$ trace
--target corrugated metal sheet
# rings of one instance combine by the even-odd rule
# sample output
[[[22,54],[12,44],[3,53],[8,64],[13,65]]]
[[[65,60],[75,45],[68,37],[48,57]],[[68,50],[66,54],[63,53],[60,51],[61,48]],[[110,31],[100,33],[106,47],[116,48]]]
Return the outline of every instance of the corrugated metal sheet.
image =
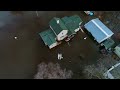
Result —
[[[98,43],[100,43],[113,35],[113,32],[107,27],[97,18],[98,19],[94,19],[90,21],[84,25],[87,30],[91,33]]]
[[[76,33],[75,30],[79,28],[79,23],[83,23],[82,22],[81,18],[77,15],[72,15],[74,16],[66,17],[66,16],[62,18],[62,20],[68,29],[69,30],[68,35],[68,36]]]
[[[68,30],[66,26],[64,24],[60,18],[58,18],[54,17],[49,23],[49,24],[52,28],[56,34],[57,35],[63,30]],[[58,23],[56,22],[59,21]]]
[[[56,41],[55,38],[57,37],[55,35],[51,29],[49,29],[40,33],[39,34],[44,42],[46,46],[47,45],[50,46],[51,45],[57,42]]]

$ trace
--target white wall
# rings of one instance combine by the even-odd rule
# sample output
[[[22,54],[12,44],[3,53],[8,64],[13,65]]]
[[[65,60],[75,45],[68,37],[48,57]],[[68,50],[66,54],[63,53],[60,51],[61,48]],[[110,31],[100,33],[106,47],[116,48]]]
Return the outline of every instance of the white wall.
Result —
[[[50,49],[54,47],[57,46],[57,42],[55,43],[53,43],[53,44],[49,46],[49,50]]]
[[[64,30],[60,32],[57,36],[57,38],[59,41],[65,39],[63,38],[67,37],[68,30]]]

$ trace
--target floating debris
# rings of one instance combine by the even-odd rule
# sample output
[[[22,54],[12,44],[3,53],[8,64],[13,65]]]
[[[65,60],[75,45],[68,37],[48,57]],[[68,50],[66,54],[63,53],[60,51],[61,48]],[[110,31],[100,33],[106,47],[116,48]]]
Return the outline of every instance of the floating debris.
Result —
[[[84,37],[85,41],[87,38],[88,37]]]
[[[18,37],[15,36],[14,39],[17,40],[18,40]]]
[[[58,60],[64,59],[63,58],[62,54],[58,53]]]

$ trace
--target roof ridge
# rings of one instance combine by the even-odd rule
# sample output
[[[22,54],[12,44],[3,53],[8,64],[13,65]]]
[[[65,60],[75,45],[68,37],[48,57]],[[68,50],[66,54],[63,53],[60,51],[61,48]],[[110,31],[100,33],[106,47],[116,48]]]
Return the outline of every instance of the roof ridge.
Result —
[[[108,38],[109,35],[105,32],[103,28],[100,27],[94,20],[97,20],[95,19],[93,20],[90,20],[103,32]],[[99,19],[98,18],[98,20],[99,20]]]
[[[49,35],[52,33],[53,33],[55,32],[52,32],[48,33],[47,33],[50,40],[53,42],[53,40],[51,36]]]

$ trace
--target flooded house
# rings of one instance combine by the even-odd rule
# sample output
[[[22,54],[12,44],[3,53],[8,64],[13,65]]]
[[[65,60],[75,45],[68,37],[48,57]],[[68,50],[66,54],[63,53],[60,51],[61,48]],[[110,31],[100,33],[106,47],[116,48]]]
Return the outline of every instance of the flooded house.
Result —
[[[49,30],[46,30],[42,32],[39,34],[44,42],[44,44],[50,48],[50,49],[58,45],[58,42],[56,41],[56,37],[52,30],[51,29],[47,29]]]
[[[68,41],[73,37],[74,37],[75,34],[80,30],[80,26],[82,23],[82,22],[81,18],[77,15],[75,15],[68,17],[66,16],[62,18],[60,18],[54,17],[49,23],[50,28],[47,30],[40,33],[39,34],[44,42],[46,46],[50,47],[48,48],[50,49],[60,44],[61,44],[62,40]]]
[[[85,29],[94,37],[94,41],[95,39],[99,45],[100,43],[100,45],[106,47],[104,48],[109,49],[114,43],[114,42],[111,38],[114,33],[106,26],[105,27],[105,23],[104,25],[98,18],[94,19],[93,19],[84,25]]]
[[[74,15],[74,16],[67,17],[63,17],[62,20],[65,25],[68,29],[68,31],[66,41],[69,41],[73,36],[74,38],[74,36],[80,29],[80,25],[82,24],[82,20],[81,19],[78,15]]]
[[[54,17],[49,23],[49,25],[51,29],[55,35],[56,36],[56,40],[60,41],[66,38],[67,37],[68,29],[67,28],[60,18],[58,18]]]

